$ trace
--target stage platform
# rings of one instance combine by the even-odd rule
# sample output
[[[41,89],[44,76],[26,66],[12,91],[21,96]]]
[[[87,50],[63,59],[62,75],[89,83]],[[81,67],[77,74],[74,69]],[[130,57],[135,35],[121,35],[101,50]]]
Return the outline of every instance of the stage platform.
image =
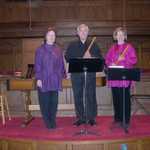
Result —
[[[137,115],[132,117],[131,124],[129,128],[129,134],[125,133],[123,129],[119,127],[111,129],[112,117],[110,116],[97,116],[97,123],[94,127],[89,125],[85,127],[84,125],[77,127],[72,125],[75,119],[74,117],[57,117],[57,128],[53,130],[49,130],[45,128],[43,121],[41,118],[36,117],[27,127],[23,128],[21,126],[23,119],[19,117],[15,118],[12,118],[12,120],[7,122],[5,126],[0,125],[0,150],[120,150],[121,144],[126,144],[129,150],[150,150],[150,116],[146,115]],[[78,135],[81,131],[86,129],[90,134],[84,134]]]

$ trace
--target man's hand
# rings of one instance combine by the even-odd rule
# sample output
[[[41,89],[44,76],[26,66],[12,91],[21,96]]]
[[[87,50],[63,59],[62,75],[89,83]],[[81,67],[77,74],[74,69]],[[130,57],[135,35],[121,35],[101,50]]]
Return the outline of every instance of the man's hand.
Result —
[[[89,51],[88,51],[84,54],[83,58],[91,58],[91,55]]]

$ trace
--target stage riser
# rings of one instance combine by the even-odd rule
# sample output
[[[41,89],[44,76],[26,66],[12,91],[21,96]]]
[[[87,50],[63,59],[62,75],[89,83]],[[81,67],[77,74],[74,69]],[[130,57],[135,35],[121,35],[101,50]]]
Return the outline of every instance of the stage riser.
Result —
[[[150,148],[150,138],[142,138],[140,139],[116,140],[111,140],[107,141],[101,140],[103,141],[72,141],[74,142],[68,141],[60,141],[62,142],[56,141],[58,142],[52,141],[42,141],[22,140],[18,140],[8,139],[10,140],[5,139],[1,139],[0,142],[0,150],[120,150],[121,143],[122,144],[127,144],[128,150],[149,150]]]

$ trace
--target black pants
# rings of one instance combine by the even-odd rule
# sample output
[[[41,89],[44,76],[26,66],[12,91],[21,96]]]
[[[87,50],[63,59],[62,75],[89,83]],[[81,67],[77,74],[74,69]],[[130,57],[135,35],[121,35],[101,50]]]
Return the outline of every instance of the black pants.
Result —
[[[58,99],[58,91],[57,91],[41,92],[39,88],[38,91],[39,103],[41,111],[43,118],[44,121],[47,128],[52,128],[56,127],[56,115],[57,111]]]
[[[123,88],[113,87],[112,88],[113,103],[114,109],[114,120],[117,121],[123,122]],[[131,108],[130,93],[130,87],[126,87],[128,88],[125,88],[125,112],[124,111],[125,115],[124,113],[125,117],[125,123],[128,124],[129,124],[130,120],[131,112]]]
[[[95,119],[95,118],[97,114],[97,109],[96,92],[96,74],[94,73],[87,73],[87,76],[86,81],[85,102],[83,97],[84,95],[84,89],[85,81],[84,74],[82,73],[73,73],[71,76],[72,85],[74,97],[75,103],[76,115],[78,119],[83,120],[91,120]]]

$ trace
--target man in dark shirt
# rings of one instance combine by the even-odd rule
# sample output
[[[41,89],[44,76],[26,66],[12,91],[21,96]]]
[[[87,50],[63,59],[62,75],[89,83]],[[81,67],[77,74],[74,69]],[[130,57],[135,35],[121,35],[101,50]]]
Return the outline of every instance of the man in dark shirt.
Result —
[[[95,119],[97,114],[97,110],[96,91],[96,73],[87,73],[86,84],[86,92],[85,98],[86,102],[86,106],[85,106],[83,97],[84,85],[84,73],[72,73],[71,75],[71,79],[74,97],[77,120],[74,124],[74,125],[78,126],[82,124],[87,123],[91,125],[95,125],[96,123]],[[90,44],[90,41],[87,40],[89,31],[88,25],[82,24],[77,27],[77,33],[79,37],[79,40],[72,42],[68,47],[65,56],[66,61],[69,62],[70,59],[75,58],[91,58],[93,57],[102,58],[102,56],[100,50],[100,49],[96,43],[94,42],[91,47],[90,50],[87,51],[88,48]],[[86,107],[86,112],[85,110]]]

